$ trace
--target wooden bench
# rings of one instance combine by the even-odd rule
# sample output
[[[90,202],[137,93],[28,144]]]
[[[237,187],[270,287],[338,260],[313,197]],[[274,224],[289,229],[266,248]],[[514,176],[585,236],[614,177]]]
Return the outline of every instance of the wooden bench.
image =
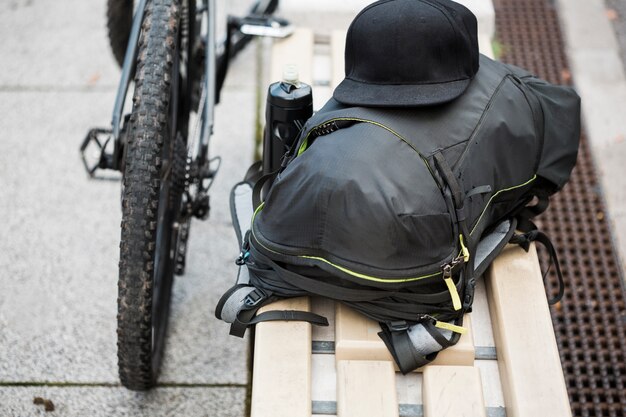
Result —
[[[378,336],[379,325],[346,307],[326,299],[302,297],[273,304],[264,309],[292,309],[312,311],[328,318],[331,326],[322,328],[299,322],[271,322],[257,324],[254,345],[251,417],[371,416],[434,417],[486,416],[491,417],[568,417],[571,413],[535,247],[527,253],[516,246],[508,246],[478,283],[472,314],[466,317],[469,330],[455,346],[443,351],[433,363],[415,372],[404,376],[397,372],[389,353]],[[274,43],[270,76],[271,82],[280,79],[284,64],[298,64],[301,80],[314,86],[314,107],[318,108],[332,95],[332,90],[343,78],[343,52],[346,31],[334,31],[330,36],[318,37],[310,29],[298,29],[292,37]],[[481,52],[492,56],[490,33],[479,36]]]

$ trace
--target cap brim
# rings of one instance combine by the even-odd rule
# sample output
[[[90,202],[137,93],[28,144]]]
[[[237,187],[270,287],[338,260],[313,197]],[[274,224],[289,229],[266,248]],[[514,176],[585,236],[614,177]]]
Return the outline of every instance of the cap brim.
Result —
[[[412,107],[442,104],[454,100],[465,92],[472,79],[458,80],[444,83],[412,85],[396,85],[370,84],[346,78],[334,90],[333,97],[338,101],[347,105],[370,107]]]

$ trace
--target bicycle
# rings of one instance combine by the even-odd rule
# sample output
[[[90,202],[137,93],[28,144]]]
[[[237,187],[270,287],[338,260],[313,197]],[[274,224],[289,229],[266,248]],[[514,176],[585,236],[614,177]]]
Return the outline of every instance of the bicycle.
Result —
[[[192,218],[206,219],[209,212],[209,190],[220,165],[219,157],[210,158],[208,150],[214,122],[214,110],[231,60],[256,35],[283,37],[293,32],[288,22],[271,16],[278,6],[278,0],[258,0],[244,18],[228,17],[226,40],[217,46],[215,30],[216,0],[108,0],[108,25],[113,53],[122,70],[113,112],[111,129],[94,128],[89,131],[80,148],[85,169],[92,178],[98,170],[114,170],[122,173],[122,211],[118,295],[117,335],[119,376],[122,384],[131,390],[146,390],[156,385],[165,341],[174,274],[184,274],[188,238]],[[132,111],[124,116],[124,103],[132,84],[134,89]],[[190,120],[195,116],[199,121],[197,132],[190,134]],[[90,161],[89,154],[94,146],[98,157]]]

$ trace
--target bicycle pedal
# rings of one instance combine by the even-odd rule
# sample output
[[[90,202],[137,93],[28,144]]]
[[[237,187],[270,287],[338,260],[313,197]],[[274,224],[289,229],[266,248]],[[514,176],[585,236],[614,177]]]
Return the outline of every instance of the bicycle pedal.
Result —
[[[86,171],[90,177],[95,177],[95,172],[99,169],[115,169],[113,165],[113,154],[106,151],[107,146],[111,139],[112,132],[110,129],[98,128],[91,128],[88,132],[80,147],[81,157]]]

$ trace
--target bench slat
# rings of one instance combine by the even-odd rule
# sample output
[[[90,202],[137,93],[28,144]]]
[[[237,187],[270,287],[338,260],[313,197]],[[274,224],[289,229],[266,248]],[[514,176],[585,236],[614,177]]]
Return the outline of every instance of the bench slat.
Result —
[[[472,320],[472,328],[474,343],[477,348],[495,348],[495,343],[493,337],[493,332],[487,299],[484,279],[482,277],[477,280],[471,314]]]
[[[486,417],[480,373],[477,368],[469,366],[430,366],[425,367],[423,385],[424,417]]]
[[[487,292],[492,321],[504,396],[508,417],[565,416],[571,416],[571,412],[554,332],[534,243],[527,254],[520,246],[509,245],[492,264],[486,275]]]
[[[388,417],[398,417],[398,403],[395,382],[395,373],[391,362],[387,361],[339,361],[337,368],[337,417],[361,417],[365,416]]]
[[[262,322],[256,325],[255,335],[253,381],[251,412],[251,417],[311,417],[311,325],[306,322],[278,322]],[[310,300],[307,296],[275,302],[262,308],[260,312],[272,310],[293,310],[310,311]]]

